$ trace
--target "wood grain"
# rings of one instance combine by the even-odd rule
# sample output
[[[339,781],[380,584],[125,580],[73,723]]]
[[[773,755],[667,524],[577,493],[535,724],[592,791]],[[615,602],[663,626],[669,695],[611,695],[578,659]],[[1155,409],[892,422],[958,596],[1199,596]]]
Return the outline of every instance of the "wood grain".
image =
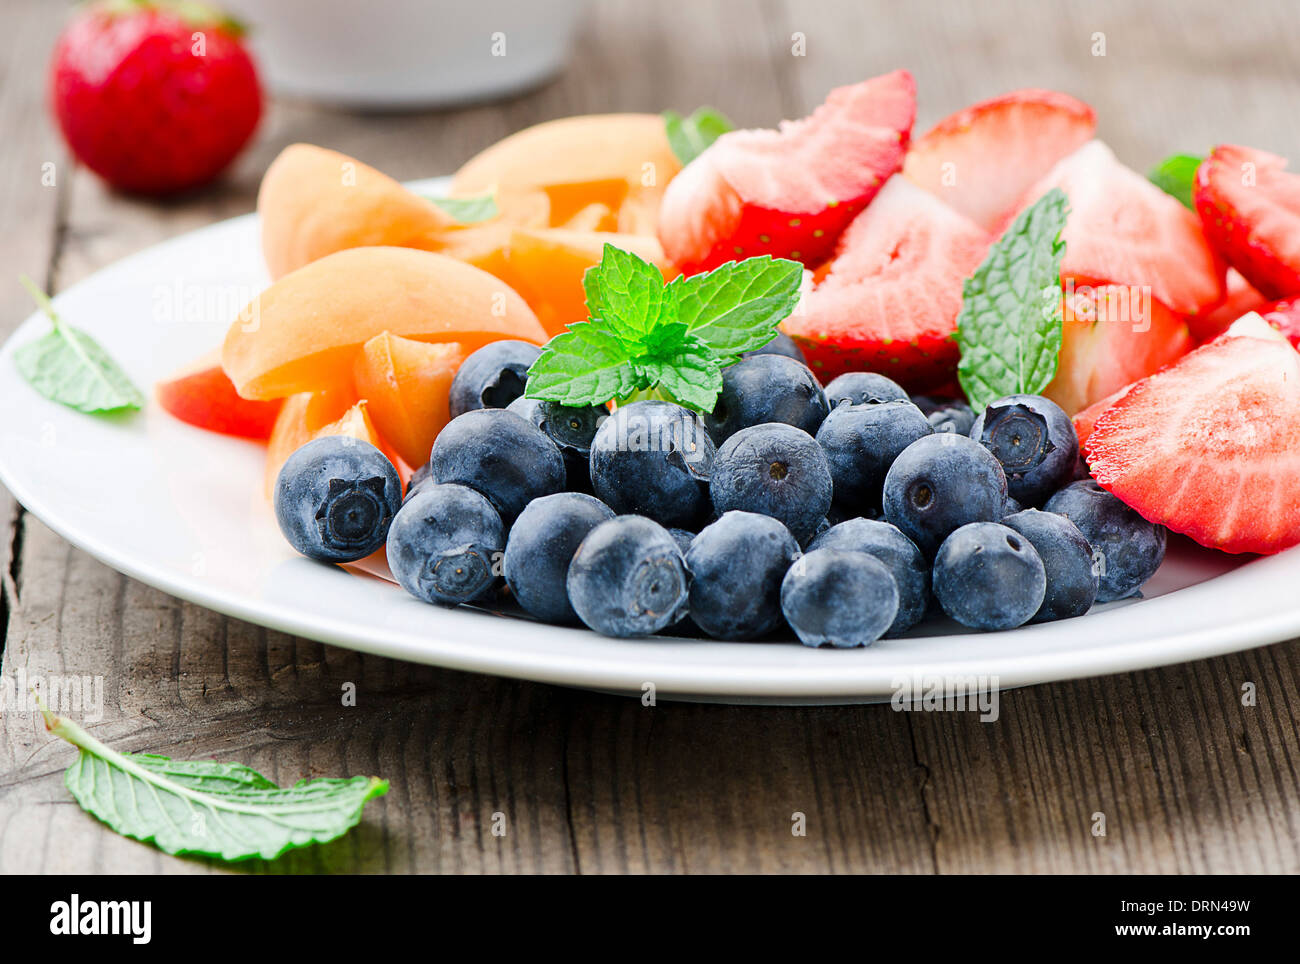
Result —
[[[3,673],[103,675],[106,712],[95,733],[125,749],[246,761],[281,782],[306,776],[383,773],[393,787],[349,837],[275,862],[240,865],[236,872],[1048,872],[1300,872],[1300,645],[1294,642],[1165,669],[1004,692],[996,723],[959,713],[897,713],[887,706],[754,708],[638,701],[394,663],[261,629],[173,599],[96,563],[8,504]],[[742,123],[763,124],[808,110],[830,86],[903,65],[915,72],[921,92],[920,128],[973,99],[1025,84],[1067,89],[1097,106],[1101,133],[1127,162],[1142,169],[1166,153],[1233,139],[1300,158],[1298,31],[1287,3],[967,2],[696,2],[664,8],[631,0],[592,4],[567,72],[540,90],[504,103],[414,114],[364,115],[275,102],[257,142],[222,182],[188,199],[156,205],[110,193],[64,157],[43,111],[43,66],[62,8],[35,0],[10,0],[5,17],[15,42],[0,55],[0,120],[8,137],[0,186],[4,262],[60,289],[129,252],[253,206],[259,173],[283,145],[302,139],[340,148],[405,179],[448,171],[503,134],[539,120],[577,112],[718,106]],[[73,751],[47,737],[32,713],[0,714],[0,872],[202,873],[232,868],[168,857],[107,831],[72,803],[60,779]],[[8,331],[29,309],[15,285],[4,288],[0,324]],[[57,186],[39,187],[40,163],[56,162]],[[1242,706],[1243,683],[1256,685],[1258,705]],[[356,684],[357,706],[341,705],[344,684]],[[1105,33],[1106,56],[1094,56],[1095,34]],[[1096,813],[1105,814],[1106,836],[1093,835]],[[806,836],[791,833],[797,813],[806,820]],[[505,836],[493,835],[494,814],[503,815]]]

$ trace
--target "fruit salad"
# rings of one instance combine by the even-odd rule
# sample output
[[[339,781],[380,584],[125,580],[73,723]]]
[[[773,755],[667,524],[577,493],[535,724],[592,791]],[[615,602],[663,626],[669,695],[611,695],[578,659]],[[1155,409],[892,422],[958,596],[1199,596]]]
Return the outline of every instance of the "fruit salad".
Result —
[[[664,632],[738,641],[787,638],[812,647],[861,647],[943,616],[985,632],[1086,615],[1095,604],[1135,597],[1161,564],[1171,531],[1225,553],[1277,553],[1300,542],[1300,181],[1275,154],[1222,144],[1203,157],[1178,155],[1144,177],[1096,138],[1093,108],[1065,93],[1027,88],[967,107],[915,137],[916,83],[901,70],[832,91],[811,116],[768,130],[735,130],[718,111],[557,119],[514,134],[464,164],[445,199],[421,196],[360,161],[311,144],[289,146],[268,169],[257,201],[270,286],[232,323],[223,346],[157,388],[161,405],[185,422],[266,442],[265,489],[284,537],[300,554],[328,565],[378,559],[406,592],[433,606],[483,605],[623,639]]]

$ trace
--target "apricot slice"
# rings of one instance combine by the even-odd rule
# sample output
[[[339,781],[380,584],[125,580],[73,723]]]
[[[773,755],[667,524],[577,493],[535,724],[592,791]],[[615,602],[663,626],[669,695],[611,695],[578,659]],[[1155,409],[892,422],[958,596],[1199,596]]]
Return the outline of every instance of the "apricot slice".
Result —
[[[433,442],[449,418],[448,403],[451,382],[465,355],[459,342],[423,343],[384,332],[364,344],[355,361],[354,378],[357,396],[367,401],[367,411],[379,433],[408,465],[418,466],[428,461]]]
[[[340,419],[356,402],[350,389],[346,391],[308,392],[290,396],[284,400],[269,436],[264,475],[264,488],[269,497],[280,469],[291,454],[308,441],[325,426]]]
[[[492,340],[507,338],[542,343],[547,334],[524,299],[498,278],[459,260],[432,252],[397,247],[365,247],[336,252],[289,273],[255,298],[231,325],[223,347],[222,366],[243,398],[267,399],[309,391],[351,388],[355,353],[367,341],[384,331],[425,342],[457,341],[469,352]]]
[[[380,245],[429,247],[429,237],[456,226],[454,219],[428,200],[410,191],[385,174],[342,153],[308,144],[294,144],[284,149],[265,172],[258,195],[258,211],[261,221],[263,254],[273,281],[328,254],[355,247]]]
[[[180,420],[203,429],[253,439],[268,439],[281,407],[280,399],[264,401],[244,399],[238,395],[232,382],[221,367],[221,353],[218,347],[156,385],[156,395],[162,408]]]

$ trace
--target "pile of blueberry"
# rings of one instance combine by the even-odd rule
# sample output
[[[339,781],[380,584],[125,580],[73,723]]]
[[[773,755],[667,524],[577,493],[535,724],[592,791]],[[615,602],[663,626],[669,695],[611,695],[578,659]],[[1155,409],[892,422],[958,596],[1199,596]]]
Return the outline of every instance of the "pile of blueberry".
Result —
[[[970,628],[993,630],[1082,615],[1095,603],[1133,596],[1163,560],[1166,534],[1088,478],[1071,421],[1055,404],[1041,396],[1017,395],[997,400],[977,415],[961,402],[914,396],[878,373],[842,374],[823,388],[785,336],[727,369],[715,411],[703,418],[668,401],[638,401],[616,408],[575,408],[524,397],[527,372],[539,349],[521,342],[497,341],[470,355],[450,387],[450,420],[403,497],[398,473],[376,448],[358,440],[329,436],[304,445],[284,464],[275,489],[276,516],[291,545],[309,557],[334,563],[359,559],[385,546],[394,578],[418,599],[447,606],[493,600],[505,587],[523,611],[547,623],[578,624],[617,638],[647,635],[668,629],[728,640],[755,640],[790,628],[806,645],[856,646],[905,632],[937,609]]]

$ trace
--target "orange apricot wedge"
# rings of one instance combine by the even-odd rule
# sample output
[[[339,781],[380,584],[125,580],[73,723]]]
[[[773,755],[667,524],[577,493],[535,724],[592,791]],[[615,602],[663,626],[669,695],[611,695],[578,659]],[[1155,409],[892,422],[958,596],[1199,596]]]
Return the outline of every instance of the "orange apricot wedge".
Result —
[[[281,397],[306,391],[351,390],[355,353],[370,339],[383,332],[426,342],[459,341],[468,353],[491,341],[506,338],[542,343],[547,334],[524,299],[499,278],[461,261],[437,253],[398,247],[362,247],[333,253],[284,276],[255,298],[232,323],[223,345],[222,366],[242,397],[256,399]]]
[[[408,465],[418,466],[428,461],[433,442],[449,418],[448,405],[451,382],[464,356],[462,346],[457,342],[423,343],[384,332],[365,343],[355,360],[354,379],[357,396],[367,401],[367,411],[379,433]]]
[[[345,391],[311,392],[294,395],[284,399],[268,440],[264,477],[265,491],[270,494],[280,469],[291,454],[314,437],[318,431],[341,418],[356,402],[350,389]]]

